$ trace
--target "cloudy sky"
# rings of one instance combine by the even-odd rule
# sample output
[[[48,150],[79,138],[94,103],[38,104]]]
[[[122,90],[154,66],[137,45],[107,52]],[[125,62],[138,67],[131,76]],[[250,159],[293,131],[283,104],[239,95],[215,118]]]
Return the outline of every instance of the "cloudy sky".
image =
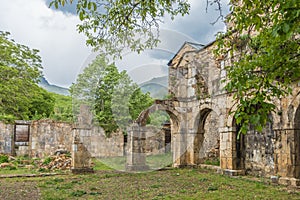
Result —
[[[65,87],[69,86],[75,81],[78,74],[95,56],[90,47],[85,46],[85,36],[76,32],[76,26],[79,22],[78,18],[74,13],[74,5],[65,8],[61,10],[57,10],[48,7],[49,0],[0,0],[0,30],[10,32],[13,39],[17,42],[39,50],[43,61],[43,74],[50,83]],[[164,19],[165,23],[161,25],[161,29],[160,38],[162,42],[158,47],[153,50],[148,50],[140,54],[125,52],[123,56],[123,60],[116,61],[117,66],[122,70],[127,70],[134,80],[138,82],[142,82],[155,77],[166,75],[166,64],[180,48],[184,41],[188,41],[206,44],[214,40],[215,34],[219,31],[224,31],[226,26],[220,21],[213,25],[210,24],[217,19],[219,13],[213,7],[209,7],[207,14],[206,11],[206,0],[188,0],[191,4],[190,16],[178,17],[173,21],[168,18]],[[223,1],[224,14],[228,13],[228,0]]]

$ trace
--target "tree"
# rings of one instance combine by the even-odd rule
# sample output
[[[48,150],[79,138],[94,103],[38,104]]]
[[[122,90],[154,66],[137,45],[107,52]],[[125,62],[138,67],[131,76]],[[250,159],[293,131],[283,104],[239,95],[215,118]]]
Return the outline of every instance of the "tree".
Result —
[[[139,0],[135,1],[131,0],[78,0],[77,5],[77,13],[82,23],[78,25],[78,31],[85,34],[87,38],[86,42],[97,50],[104,48],[107,54],[120,56],[121,51],[125,48],[129,48],[130,50],[139,52],[149,48],[155,47],[159,41],[158,36],[159,24],[164,16],[168,15],[172,18],[179,14],[183,15],[188,14],[190,6],[186,0]],[[67,3],[72,3],[74,0],[53,0],[49,5],[58,8],[60,4],[63,6]]]
[[[53,113],[50,116],[51,119],[56,120],[68,122],[73,122],[74,118],[73,120],[74,113],[73,115],[73,106],[72,97],[54,93],[52,94],[55,99],[55,104],[53,109]]]
[[[227,19],[230,25],[227,33],[219,35],[218,40],[217,56],[232,60],[227,67],[226,90],[233,93],[237,104],[235,115],[237,124],[241,126],[241,132],[246,133],[250,124],[260,131],[267,121],[269,113],[275,109],[271,102],[273,98],[280,98],[289,94],[294,83],[298,81],[300,76],[299,57],[300,52],[299,37],[300,4],[299,0],[230,0],[231,13]],[[173,18],[178,14],[188,14],[190,4],[185,0],[171,0],[167,1],[159,0],[150,1],[112,0],[105,1],[79,0],[77,6],[77,10],[79,17],[83,23],[78,26],[78,31],[86,34],[88,38],[87,43],[97,48],[103,47],[110,53],[120,52],[120,48],[114,51],[114,47],[127,47],[138,52],[156,45],[158,41],[156,35],[151,32],[151,28],[157,26],[162,17],[168,14]],[[50,4],[57,7],[73,0],[55,0]],[[217,4],[220,10],[221,0],[207,0],[207,4]],[[135,35],[136,34],[144,34],[146,43]]]
[[[294,84],[300,80],[300,64],[299,60],[300,54],[300,2],[297,0],[254,0],[232,1],[231,7],[232,12],[227,19],[230,24],[227,33],[219,35],[217,54],[222,56],[230,60],[229,64],[226,68],[227,72],[227,78],[226,91],[234,93],[234,98],[237,103],[237,109],[235,112],[235,117],[237,124],[241,126],[240,133],[246,133],[251,124],[257,131],[262,131],[263,126],[267,123],[269,113],[275,110],[275,105],[271,102],[276,98],[281,98],[289,94],[294,86]]]
[[[128,125],[135,119],[136,119],[139,113],[150,106],[153,102],[153,101],[149,94],[143,94],[137,84],[133,83],[132,81],[125,71],[119,72],[115,64],[108,64],[104,56],[99,54],[95,59],[88,67],[84,69],[83,73],[79,75],[76,83],[72,85],[70,91],[74,101],[77,102],[75,107],[79,107],[80,104],[86,104],[91,107],[95,118],[100,126],[105,130],[107,137],[111,133],[119,129],[125,132]]]
[[[99,85],[99,81],[103,78],[103,75],[104,69],[108,67],[107,61],[106,61],[104,56],[97,56],[93,61],[93,62],[86,67],[81,74],[79,74],[76,80],[76,83],[71,86],[70,88],[70,92],[73,99],[73,111],[75,115],[79,114],[79,110],[80,104],[84,104],[89,106],[92,108],[96,107],[95,106],[95,100],[97,97],[97,90]]]
[[[39,88],[37,84],[41,75],[41,59],[38,54],[38,50],[28,48],[28,47],[17,43],[13,40],[9,38],[9,33],[0,31],[0,119],[3,120],[26,119],[32,119],[36,114],[39,115],[49,116],[53,109],[54,101],[50,94],[42,88]]]

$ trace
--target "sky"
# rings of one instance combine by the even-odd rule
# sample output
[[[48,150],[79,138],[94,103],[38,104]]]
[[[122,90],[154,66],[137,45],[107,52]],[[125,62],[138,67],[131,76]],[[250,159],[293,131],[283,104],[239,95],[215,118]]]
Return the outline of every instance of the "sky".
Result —
[[[0,0],[0,30],[10,32],[13,39],[18,43],[23,44],[33,49],[38,49],[42,58],[43,74],[49,83],[64,87],[69,87],[72,83],[76,82],[77,75],[92,61],[96,54],[91,48],[86,46],[84,35],[78,33],[75,26],[81,22],[75,12],[75,5],[68,6],[62,9],[49,8],[49,4],[50,0]],[[210,24],[215,21],[219,14],[215,7],[210,7],[206,13],[206,0],[189,0],[191,7],[190,14],[183,17],[177,16],[173,21],[167,17],[163,20],[165,22],[160,25],[160,38],[161,42],[157,47],[152,50],[147,50],[140,54],[129,52],[124,52],[122,60],[114,61],[120,70],[127,70],[134,81],[141,83],[155,77],[163,76],[167,75],[167,63],[178,51],[185,41],[207,44],[214,40],[217,32],[221,31],[225,31],[225,24],[219,20],[215,25]],[[223,10],[225,16],[228,12],[228,0],[223,0]]]

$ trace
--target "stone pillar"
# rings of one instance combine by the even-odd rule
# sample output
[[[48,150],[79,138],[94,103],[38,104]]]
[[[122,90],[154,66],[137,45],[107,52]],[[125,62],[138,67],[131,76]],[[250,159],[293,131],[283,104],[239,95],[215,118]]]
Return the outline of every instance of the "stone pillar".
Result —
[[[76,133],[76,131],[75,131],[73,144],[72,147],[72,165],[71,169],[72,173],[78,174],[81,173],[93,173],[93,169],[91,167],[91,156],[87,149],[86,148],[80,140],[79,134],[78,136]]]
[[[149,169],[149,168],[146,164],[145,142],[145,128],[136,123],[135,123],[129,128],[128,133],[128,143],[127,141],[128,147],[127,151],[126,164],[126,170],[129,171],[144,171]]]
[[[300,162],[299,155],[300,151],[299,146],[299,142],[300,136],[297,134],[299,134],[299,130],[291,129],[284,129],[280,130],[275,130],[276,134],[279,138],[277,139],[276,144],[277,148],[275,150],[274,154],[275,160],[275,169],[277,170],[277,174],[280,176],[279,181],[280,184],[287,185],[300,186]]]
[[[173,147],[173,166],[176,167],[183,167],[187,166],[192,165],[191,158],[192,157],[193,157],[193,150],[188,148],[189,143],[187,141],[187,130],[186,123],[185,121],[180,123],[179,132],[175,133],[171,133],[174,135],[172,139],[174,140],[172,141]]]
[[[222,170],[224,174],[235,176],[236,175],[241,175],[245,173],[244,170],[238,169],[237,168],[237,160],[236,141],[236,132],[235,128],[231,127],[225,127],[219,129],[220,135],[220,165]]]

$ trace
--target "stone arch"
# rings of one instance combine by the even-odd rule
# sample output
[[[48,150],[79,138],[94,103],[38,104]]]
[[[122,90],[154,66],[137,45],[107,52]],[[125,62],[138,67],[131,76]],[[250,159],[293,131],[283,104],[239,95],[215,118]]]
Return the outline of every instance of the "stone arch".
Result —
[[[161,111],[165,111],[170,117],[170,122],[168,126],[169,127],[162,127],[162,128],[165,132],[167,128],[168,130],[168,135],[165,135],[165,143],[167,139],[168,140],[165,144],[168,149],[168,151],[170,151],[173,153],[175,149],[173,148],[181,148],[177,146],[174,146],[174,135],[176,135],[179,131],[179,125],[181,121],[179,113],[168,104],[168,101],[158,100],[160,101],[156,101],[156,104],[154,104],[145,110],[141,112],[135,122],[141,127],[145,127],[146,125],[147,120],[150,114],[160,110]]]
[[[211,162],[218,162],[219,160],[219,153],[220,155],[219,148],[220,140],[218,128],[219,122],[218,114],[213,109],[209,108],[203,108],[199,113],[196,118],[195,124],[196,123],[198,124],[196,125],[195,125],[196,131],[196,135],[195,133],[193,148],[194,146],[194,163],[196,164],[200,164],[206,162],[204,161]]]
[[[161,104],[153,104],[153,105],[146,109],[147,110],[142,111],[138,117],[135,121],[137,123],[142,126],[144,126],[146,125],[146,121],[150,114],[154,112],[159,110],[166,111],[170,117],[172,123],[175,123],[177,126],[179,122],[179,115],[177,111],[173,109],[168,108],[168,107]]]

